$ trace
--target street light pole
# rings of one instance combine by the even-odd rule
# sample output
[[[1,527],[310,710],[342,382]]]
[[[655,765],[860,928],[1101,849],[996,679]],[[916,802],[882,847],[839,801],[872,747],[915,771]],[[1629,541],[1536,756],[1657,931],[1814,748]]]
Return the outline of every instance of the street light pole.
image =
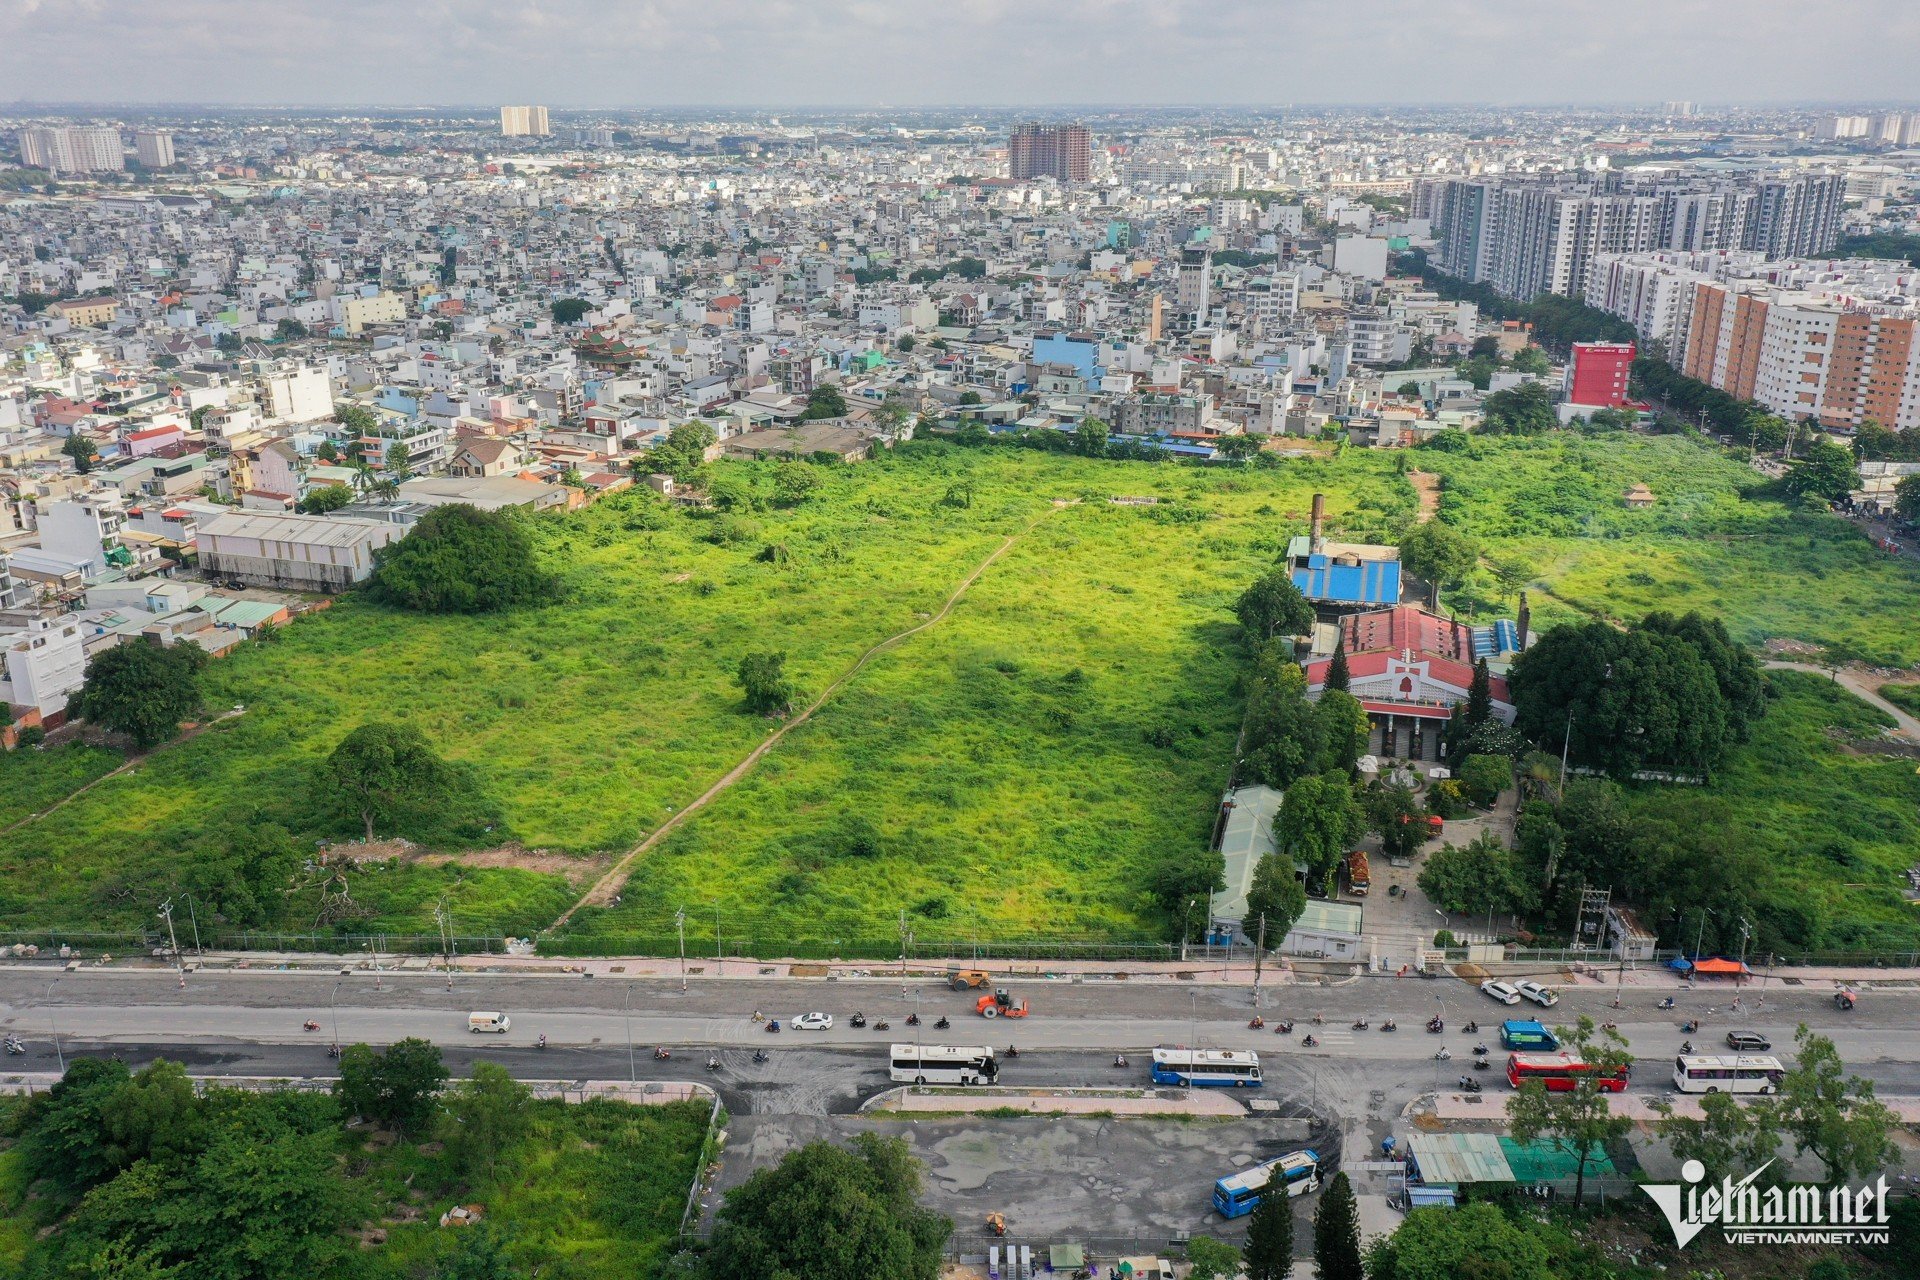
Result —
[[[337,992],[344,979],[336,981],[330,993],[329,1001],[330,1007],[330,1017],[333,1033],[333,1043],[337,1049],[341,1043],[338,1029],[337,1006]]]
[[[185,988],[184,967],[178,946],[173,921],[171,899],[160,904],[159,912],[166,921],[169,932],[170,947],[173,952],[180,987]]]
[[[46,1000],[48,1005],[50,1025],[60,1073],[64,1076],[65,1070],[64,1056],[61,1049],[57,1021],[52,1002],[52,992],[59,979],[56,978],[47,985]]]
[[[1198,1057],[1200,1051],[1197,1038],[1197,992],[1190,991],[1190,1030],[1189,1063],[1186,1079],[1186,1095],[1190,1104],[1192,1093],[1194,1072],[1198,1069]]]
[[[628,981],[625,988],[625,997],[623,1001],[623,1018],[625,1025],[629,1062],[630,1084],[637,1083],[637,1073],[635,1062],[634,1047],[631,1028],[630,1005],[633,983]]]
[[[683,995],[688,990],[687,980],[684,928],[685,924],[685,909],[677,910],[675,917],[679,941],[679,950],[680,972]]]

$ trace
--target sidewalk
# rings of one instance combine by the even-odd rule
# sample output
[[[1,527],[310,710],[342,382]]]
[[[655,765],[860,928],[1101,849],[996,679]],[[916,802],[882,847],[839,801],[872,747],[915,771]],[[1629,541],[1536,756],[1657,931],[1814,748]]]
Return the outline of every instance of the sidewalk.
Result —
[[[1451,1121],[1482,1120],[1504,1125],[1506,1120],[1506,1103],[1515,1093],[1502,1082],[1477,1095],[1446,1091],[1435,1096],[1432,1114],[1438,1119]],[[1606,1100],[1612,1113],[1648,1123],[1660,1118],[1652,1103],[1662,1101],[1671,1105],[1675,1115],[1698,1119],[1702,1114],[1698,1095],[1685,1095],[1670,1091],[1646,1090],[1608,1096]],[[1906,1124],[1920,1123],[1920,1097],[1878,1095],[1878,1100],[1884,1103]]]
[[[1232,1095],[1216,1089],[1145,1090],[960,1088],[905,1086],[885,1091],[862,1104],[862,1112],[917,1113],[981,1112],[1014,1109],[1042,1114],[1105,1115],[1145,1117],[1172,1115],[1243,1119],[1250,1112]]]

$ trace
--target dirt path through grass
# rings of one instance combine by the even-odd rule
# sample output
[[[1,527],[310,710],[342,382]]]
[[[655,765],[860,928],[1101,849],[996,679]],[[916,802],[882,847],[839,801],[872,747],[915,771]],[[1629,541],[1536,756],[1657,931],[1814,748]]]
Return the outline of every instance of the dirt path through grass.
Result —
[[[158,745],[148,752],[130,758],[121,765],[83,785],[39,812],[29,814],[0,830],[0,835],[6,834],[46,817],[106,781],[134,770],[158,753],[195,738],[213,726],[244,714],[238,709],[228,711],[211,719],[194,725],[169,741]]]
[[[1416,492],[1419,503],[1417,523],[1424,524],[1435,518],[1439,513],[1441,498],[1441,478],[1438,474],[1414,470],[1405,473],[1405,477]]]
[[[984,572],[1039,523],[1064,506],[1076,505],[1074,501],[1056,503],[1035,517],[1025,527],[1008,536],[958,583],[937,612],[915,625],[898,632],[869,647],[802,712],[781,724],[745,757],[693,801],[687,804],[622,857],[579,899],[555,920],[549,929],[565,925],[582,906],[607,906],[627,879],[632,863],[667,837],[690,816],[704,808],[749,773],[761,758],[791,731],[807,721],[874,658],[916,634],[940,623]]]

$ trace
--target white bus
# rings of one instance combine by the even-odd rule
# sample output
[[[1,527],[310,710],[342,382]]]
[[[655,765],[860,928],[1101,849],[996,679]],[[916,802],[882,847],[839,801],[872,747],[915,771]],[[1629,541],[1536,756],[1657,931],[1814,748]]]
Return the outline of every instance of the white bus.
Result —
[[[992,1082],[997,1076],[998,1067],[994,1049],[990,1047],[953,1047],[923,1044],[895,1044],[891,1046],[890,1076],[895,1083],[972,1085]]]
[[[1262,1077],[1257,1053],[1249,1050],[1201,1050],[1161,1047],[1153,1051],[1151,1077],[1154,1083],[1162,1085],[1189,1085],[1197,1087],[1261,1087]]]
[[[1771,1056],[1702,1056],[1682,1055],[1675,1060],[1674,1087],[1684,1093],[1748,1093],[1771,1094],[1777,1090],[1784,1074],[1784,1067],[1778,1058]]]

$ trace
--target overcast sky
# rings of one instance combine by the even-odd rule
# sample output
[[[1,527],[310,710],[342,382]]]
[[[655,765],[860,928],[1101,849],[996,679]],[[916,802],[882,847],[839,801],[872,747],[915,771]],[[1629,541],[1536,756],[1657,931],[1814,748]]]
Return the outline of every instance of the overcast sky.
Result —
[[[1920,98],[1920,0],[0,0],[0,100],[334,105],[547,103],[551,106],[1073,104],[1367,102],[1902,101]]]

